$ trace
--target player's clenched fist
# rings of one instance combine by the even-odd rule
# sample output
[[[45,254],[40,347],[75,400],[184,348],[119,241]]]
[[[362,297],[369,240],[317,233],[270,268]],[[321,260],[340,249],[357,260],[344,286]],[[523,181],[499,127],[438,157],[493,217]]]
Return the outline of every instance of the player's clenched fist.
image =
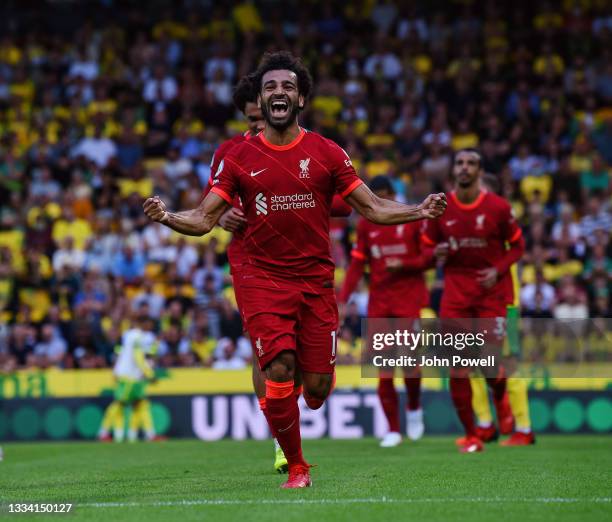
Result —
[[[233,233],[237,231],[247,225],[247,221],[244,217],[244,213],[239,209],[233,207],[224,213],[219,220],[219,224],[223,229]]]
[[[443,193],[439,193],[435,194],[430,194],[418,207],[421,212],[422,217],[426,219],[434,219],[440,217],[445,212],[447,205],[446,195]]]
[[[146,199],[143,205],[144,212],[151,220],[156,221],[162,223],[167,219],[167,215],[166,206],[164,202],[158,196],[154,196],[154,197]]]

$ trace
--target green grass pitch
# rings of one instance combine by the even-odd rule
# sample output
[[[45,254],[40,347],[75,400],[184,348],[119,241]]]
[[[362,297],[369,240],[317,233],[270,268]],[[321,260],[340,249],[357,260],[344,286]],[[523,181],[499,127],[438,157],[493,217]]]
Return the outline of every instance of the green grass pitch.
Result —
[[[11,520],[46,519],[49,515],[7,514],[8,502],[73,502],[73,512],[67,520],[118,521],[212,520],[218,522],[229,520],[332,521],[490,521],[599,521],[612,519],[612,436],[540,436],[536,446],[524,448],[505,448],[489,444],[483,454],[459,455],[450,437],[430,437],[416,443],[406,442],[396,449],[378,449],[376,440],[334,441],[330,440],[304,441],[306,459],[317,465],[312,472],[314,486],[307,490],[281,491],[278,486],[284,479],[272,470],[272,441],[225,441],[210,443],[192,440],[128,444],[72,443],[25,443],[4,445],[5,459],[0,464],[0,518]]]

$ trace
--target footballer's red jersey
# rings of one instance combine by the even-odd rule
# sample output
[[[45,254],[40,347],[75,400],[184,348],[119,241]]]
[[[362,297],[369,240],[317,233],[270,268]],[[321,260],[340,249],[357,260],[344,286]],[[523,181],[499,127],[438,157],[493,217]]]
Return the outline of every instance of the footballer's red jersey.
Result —
[[[243,273],[244,279],[253,278],[278,279],[300,287],[307,291],[316,291],[321,285],[328,286],[333,284],[334,265],[330,254],[329,219],[333,196],[336,192],[345,197],[362,184],[344,150],[333,142],[315,133],[300,129],[298,136],[289,145],[277,146],[268,142],[262,133],[233,147],[225,156],[224,163],[215,173],[212,190],[231,204],[236,194],[240,196],[248,224],[244,241],[246,256]]]
[[[351,253],[354,260],[351,264],[339,299],[345,302],[350,296],[362,274],[363,264],[368,263],[370,268],[370,279],[368,317],[418,317],[420,309],[428,305],[429,297],[422,272],[433,264],[433,250],[420,243],[421,223],[416,222],[396,225],[378,225],[361,218],[357,226],[357,241]]]
[[[443,216],[434,220],[427,220],[424,225],[422,238],[425,244],[432,246],[445,241],[449,244],[449,254],[444,267],[444,278],[445,282],[443,300],[448,303],[471,306],[483,299],[489,298],[493,295],[500,296],[506,305],[512,302],[513,288],[509,269],[506,243],[522,242],[522,232],[513,216],[509,202],[494,193],[482,190],[474,202],[467,205],[460,202],[454,192],[447,194],[448,206]],[[497,283],[491,288],[484,288],[477,280],[479,270],[491,267],[497,268],[499,274]]]
[[[224,159],[227,153],[235,146],[249,139],[250,135],[247,131],[246,133],[237,135],[221,144],[215,152],[211,164],[211,174],[207,185],[204,192],[204,198],[213,186],[213,180],[219,168],[223,169]],[[233,272],[243,264],[245,257],[243,242],[244,238],[244,229],[240,229],[232,234],[232,238],[227,250],[228,259],[230,264],[230,270]],[[233,207],[243,210],[240,198],[236,196],[232,204]]]
[[[203,195],[205,197],[213,186],[213,181],[220,166],[223,167],[223,160],[226,154],[235,146],[247,140],[250,136],[248,132],[241,134],[239,134],[221,143],[213,155],[211,163],[211,173],[206,187],[205,187]],[[236,197],[234,202],[240,205],[239,197]]]

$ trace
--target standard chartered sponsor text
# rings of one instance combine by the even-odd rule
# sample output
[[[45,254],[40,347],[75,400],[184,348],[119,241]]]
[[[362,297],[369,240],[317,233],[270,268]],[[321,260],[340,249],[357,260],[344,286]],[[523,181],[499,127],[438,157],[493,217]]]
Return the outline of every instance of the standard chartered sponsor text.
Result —
[[[316,205],[316,201],[314,200],[313,193],[294,193],[296,194],[284,195],[272,195],[270,198],[270,207],[272,211],[291,210],[296,210],[308,208],[314,208]]]

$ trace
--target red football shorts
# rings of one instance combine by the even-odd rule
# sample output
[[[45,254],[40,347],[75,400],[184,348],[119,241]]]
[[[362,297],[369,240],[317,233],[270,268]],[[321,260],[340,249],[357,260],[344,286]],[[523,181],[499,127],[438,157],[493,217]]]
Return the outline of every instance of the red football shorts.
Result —
[[[420,312],[422,307],[420,302],[410,300],[407,298],[402,302],[395,300],[383,300],[385,299],[373,300],[370,296],[370,300],[368,304],[368,318],[420,318]]]
[[[467,302],[463,302],[457,301],[451,302],[443,296],[439,314],[440,318],[498,318],[496,317],[506,318],[507,312],[507,297],[503,294],[489,294],[477,300],[471,300]]]
[[[257,278],[243,279],[241,286],[243,312],[253,349],[262,370],[283,351],[290,350],[295,351],[300,369],[305,372],[327,374],[334,372],[336,356],[336,344],[338,324],[338,311],[333,288],[320,288],[316,294],[291,286],[287,283],[279,283]]]
[[[463,303],[457,302],[449,302],[443,296],[439,314],[441,319],[485,319],[481,322],[475,321],[473,333],[485,330],[484,338],[487,345],[491,347],[494,354],[501,355],[501,349],[503,345],[506,327],[507,299],[505,295],[500,293],[495,293],[484,296],[480,300]],[[450,372],[451,377],[468,377],[471,373],[470,368],[452,368]],[[500,363],[497,368],[488,368],[484,374],[488,377],[501,377],[505,373]]]

